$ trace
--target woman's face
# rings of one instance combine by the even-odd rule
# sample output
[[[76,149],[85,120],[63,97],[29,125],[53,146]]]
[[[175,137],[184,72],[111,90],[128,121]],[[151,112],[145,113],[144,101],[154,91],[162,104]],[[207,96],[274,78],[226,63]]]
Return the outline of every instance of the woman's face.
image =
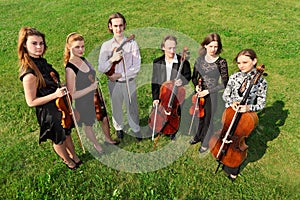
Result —
[[[84,53],[85,49],[84,42],[83,40],[81,41],[75,41],[71,42],[70,47],[70,55],[73,56],[82,57]]]
[[[218,51],[218,43],[217,41],[213,41],[208,44],[204,46],[206,48],[207,54],[211,56],[215,56],[217,51]]]
[[[254,67],[257,62],[257,61],[256,57],[253,61],[249,56],[241,55],[237,58],[237,63],[239,68],[241,72],[245,72],[246,73],[251,71]]]
[[[45,47],[44,44],[43,38],[41,36],[37,36],[33,35],[34,36],[28,36],[27,39],[25,46],[26,50],[27,49],[29,56],[36,58],[38,58],[43,55]]]

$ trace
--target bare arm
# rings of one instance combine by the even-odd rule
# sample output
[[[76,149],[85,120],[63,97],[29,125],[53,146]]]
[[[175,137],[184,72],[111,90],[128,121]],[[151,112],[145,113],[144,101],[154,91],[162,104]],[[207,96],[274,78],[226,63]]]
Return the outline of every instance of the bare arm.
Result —
[[[96,81],[89,86],[81,90],[78,90],[77,92],[75,85],[76,79],[76,75],[74,71],[70,68],[66,68],[66,82],[67,88],[73,99],[76,99],[81,97],[87,94],[92,91],[97,89],[97,84],[98,82]]]
[[[36,95],[37,91],[36,89],[37,77],[32,74],[28,74],[24,76],[23,81],[23,85],[25,96],[26,102],[29,107],[33,107],[43,105],[59,97],[61,97],[65,95],[65,87],[62,88],[58,88],[55,92],[45,96],[41,97],[37,97]]]

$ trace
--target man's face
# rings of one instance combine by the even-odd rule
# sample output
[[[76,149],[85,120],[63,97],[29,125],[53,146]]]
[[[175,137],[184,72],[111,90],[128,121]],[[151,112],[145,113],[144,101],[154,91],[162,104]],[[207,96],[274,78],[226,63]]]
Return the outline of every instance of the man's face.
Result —
[[[112,19],[110,24],[109,25],[110,31],[111,29],[115,37],[116,36],[122,36],[125,29],[126,23],[125,25],[122,18],[115,18],[113,19]]]

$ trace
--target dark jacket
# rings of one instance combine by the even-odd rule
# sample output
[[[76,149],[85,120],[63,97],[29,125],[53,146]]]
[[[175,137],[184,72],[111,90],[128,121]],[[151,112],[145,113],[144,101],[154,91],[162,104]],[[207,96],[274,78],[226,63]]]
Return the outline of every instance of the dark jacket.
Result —
[[[153,63],[152,84],[152,96],[153,100],[155,100],[159,99],[161,85],[166,81],[167,77],[165,57],[165,55],[161,56],[161,57],[154,59]],[[178,78],[178,79],[182,79],[183,85],[189,84],[188,83],[191,79],[191,74],[190,63],[186,60],[185,60],[180,74]],[[177,54],[178,63],[173,63],[173,65],[171,75],[171,80],[175,80],[177,76],[180,65],[181,56]]]

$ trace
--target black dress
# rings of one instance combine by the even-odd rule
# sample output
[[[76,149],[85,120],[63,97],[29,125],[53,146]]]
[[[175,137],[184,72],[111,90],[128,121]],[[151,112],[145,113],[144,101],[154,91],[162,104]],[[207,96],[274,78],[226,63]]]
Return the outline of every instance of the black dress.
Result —
[[[95,123],[96,115],[94,101],[94,91],[92,91],[87,94],[75,100],[75,107],[78,112],[79,112],[80,118],[78,124],[80,127],[83,122],[86,125],[91,126]],[[89,71],[87,72],[80,71],[76,66],[69,62],[67,63],[66,68],[71,68],[74,72],[76,75],[76,81],[75,86],[78,91],[90,86],[93,80],[94,82],[95,80],[96,72],[89,62],[84,58],[80,58],[86,63],[89,68]],[[107,113],[105,109],[103,109],[101,115],[101,119],[99,120],[103,120],[103,117],[107,116]]]
[[[64,129],[61,124],[62,122],[62,113],[58,109],[55,103],[55,99],[43,105],[36,106],[36,114],[37,118],[40,128],[40,132],[39,143],[44,142],[48,139],[52,140],[56,144],[61,144],[66,140],[66,135],[70,135],[71,129]],[[38,86],[36,96],[38,97],[42,97],[50,94],[55,92],[58,87],[58,84],[54,82],[54,81],[49,73],[54,72],[59,81],[59,75],[57,71],[51,65],[47,63],[46,59],[42,58],[35,58],[31,57],[31,58],[38,68],[42,75],[46,83],[46,87],[40,88]],[[30,73],[36,75],[32,69],[28,69],[27,71],[20,76],[21,82],[26,74]]]
[[[206,62],[205,57],[205,53],[197,58],[195,63],[192,77],[192,81],[195,87],[198,85],[199,78],[203,79],[202,80],[201,85],[203,90],[208,90],[209,94],[204,97],[205,101],[204,108],[205,113],[204,117],[199,120],[197,132],[193,139],[196,141],[201,141],[203,147],[208,147],[209,140],[213,133],[214,128],[213,125],[213,117],[217,109],[217,99],[218,91],[225,88],[227,84],[228,80],[228,70],[227,61],[223,58],[219,57],[215,62],[211,63]],[[221,76],[222,83],[217,82]]]

